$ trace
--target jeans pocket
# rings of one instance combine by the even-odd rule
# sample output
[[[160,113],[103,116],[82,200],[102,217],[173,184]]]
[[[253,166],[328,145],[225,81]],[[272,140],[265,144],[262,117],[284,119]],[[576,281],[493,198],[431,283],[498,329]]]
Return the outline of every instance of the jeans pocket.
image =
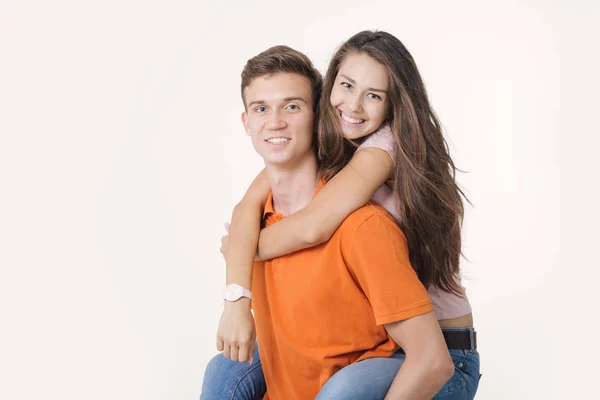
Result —
[[[466,390],[466,385],[467,385],[465,373],[467,357],[467,352],[464,350],[449,350],[452,359],[454,364],[454,374],[444,385],[433,399],[455,398],[456,392],[462,390]],[[447,397],[451,395],[453,397]]]

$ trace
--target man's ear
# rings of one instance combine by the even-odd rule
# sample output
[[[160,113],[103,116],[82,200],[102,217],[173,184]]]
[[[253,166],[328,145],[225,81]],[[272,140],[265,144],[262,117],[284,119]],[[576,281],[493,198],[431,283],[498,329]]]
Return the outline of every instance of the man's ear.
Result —
[[[252,134],[248,126],[247,115],[247,113],[246,112],[242,112],[241,117],[241,119],[247,134],[249,137]]]

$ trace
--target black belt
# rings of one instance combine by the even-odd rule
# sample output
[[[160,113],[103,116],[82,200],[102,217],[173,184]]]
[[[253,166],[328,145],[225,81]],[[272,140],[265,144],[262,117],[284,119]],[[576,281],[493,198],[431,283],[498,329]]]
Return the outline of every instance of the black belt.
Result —
[[[457,330],[441,329],[446,342],[448,349],[461,350],[475,350],[477,347],[476,333],[474,329],[472,328],[467,330],[461,329],[462,330]]]

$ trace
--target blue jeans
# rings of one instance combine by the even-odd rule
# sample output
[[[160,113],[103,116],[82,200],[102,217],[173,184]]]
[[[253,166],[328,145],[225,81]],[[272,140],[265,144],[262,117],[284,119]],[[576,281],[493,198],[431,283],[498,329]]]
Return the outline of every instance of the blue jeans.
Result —
[[[388,358],[371,358],[350,365],[340,370],[327,381],[315,400],[359,400],[380,400],[384,398],[393,380],[405,359],[405,353],[399,349],[395,354]],[[200,400],[260,400],[266,392],[266,384],[262,370],[257,345],[252,364],[231,361],[220,354],[214,357],[206,368]],[[449,350],[450,354],[455,365],[455,373],[445,384],[434,398],[438,400],[473,400],[477,389],[480,376],[479,372],[480,368],[479,355],[476,350]]]
[[[327,381],[316,398],[316,400],[382,400],[387,392],[405,359],[405,353],[399,349],[395,354],[388,358],[373,358],[364,360],[345,367],[339,371]],[[480,378],[479,369],[479,355],[477,350],[449,350],[450,354],[455,366],[454,374],[433,398],[437,400],[474,400]]]
[[[205,400],[257,400],[262,399],[266,392],[266,383],[264,377],[257,345],[256,344],[252,364],[233,361],[219,354],[212,359],[206,367],[200,399]]]

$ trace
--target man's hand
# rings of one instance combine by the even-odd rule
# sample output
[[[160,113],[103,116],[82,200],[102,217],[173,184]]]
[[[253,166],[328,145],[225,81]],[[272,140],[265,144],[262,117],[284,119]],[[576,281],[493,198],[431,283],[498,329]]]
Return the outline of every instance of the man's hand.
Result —
[[[255,346],[255,340],[256,336],[255,332],[254,319],[250,310],[250,299],[244,297],[234,302],[225,301],[224,310],[219,325],[217,336],[217,349],[223,352],[224,356],[234,361],[247,362],[252,362]]]

